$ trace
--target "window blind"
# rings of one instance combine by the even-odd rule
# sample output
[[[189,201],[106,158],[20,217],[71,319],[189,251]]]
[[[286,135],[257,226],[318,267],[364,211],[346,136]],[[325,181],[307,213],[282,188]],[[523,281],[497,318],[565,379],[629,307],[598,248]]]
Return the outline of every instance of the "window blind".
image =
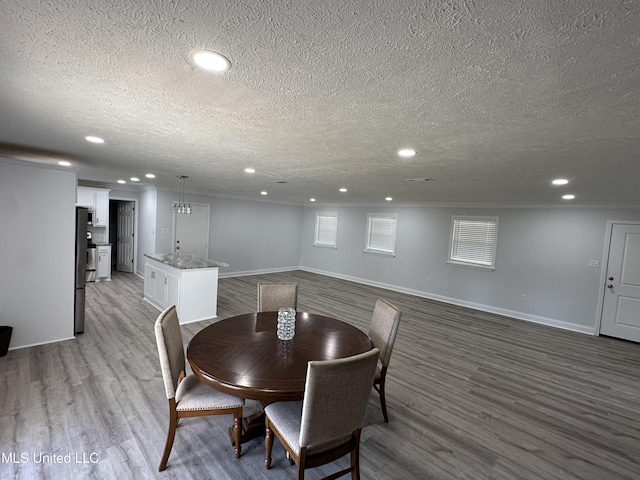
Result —
[[[493,267],[495,263],[495,257],[497,238],[497,219],[482,219],[460,218],[453,217],[451,249],[450,260],[454,262]]]
[[[337,237],[338,213],[318,213],[316,216],[316,225],[314,245],[336,247],[337,243]]]
[[[366,251],[390,254],[395,254],[396,227],[397,219],[396,215],[369,215],[368,219],[367,240]]]

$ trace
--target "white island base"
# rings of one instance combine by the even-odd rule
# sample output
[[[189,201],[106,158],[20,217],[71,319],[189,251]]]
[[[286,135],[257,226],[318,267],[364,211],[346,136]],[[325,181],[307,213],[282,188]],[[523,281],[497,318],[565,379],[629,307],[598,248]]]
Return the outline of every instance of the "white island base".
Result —
[[[145,254],[146,260],[144,286],[144,299],[160,311],[171,305],[176,305],[180,324],[190,323],[217,317],[218,267],[228,265],[208,260],[204,260],[190,255],[178,254]]]

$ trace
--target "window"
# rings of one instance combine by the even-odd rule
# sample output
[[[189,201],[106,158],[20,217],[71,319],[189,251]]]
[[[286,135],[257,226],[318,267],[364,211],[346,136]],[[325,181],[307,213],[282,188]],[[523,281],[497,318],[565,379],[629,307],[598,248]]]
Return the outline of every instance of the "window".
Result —
[[[497,238],[498,217],[466,217],[452,216],[451,239],[451,245],[448,263],[459,265],[463,265],[491,269],[495,269],[495,262]]]
[[[395,255],[396,228],[397,218],[397,214],[369,214],[368,218],[367,235],[365,252],[389,255]]]
[[[337,248],[337,235],[338,213],[317,213],[316,217],[315,236],[314,245],[328,247]]]

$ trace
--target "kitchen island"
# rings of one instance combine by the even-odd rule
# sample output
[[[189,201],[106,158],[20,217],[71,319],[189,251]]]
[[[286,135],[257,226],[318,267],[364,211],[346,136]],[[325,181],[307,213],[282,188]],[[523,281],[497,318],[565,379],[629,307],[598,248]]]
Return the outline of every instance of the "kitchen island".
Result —
[[[225,263],[200,258],[192,255],[176,253],[157,253],[146,255],[144,286],[144,299],[160,311],[171,305],[176,305],[180,324],[189,323],[217,317],[218,268],[230,266]]]

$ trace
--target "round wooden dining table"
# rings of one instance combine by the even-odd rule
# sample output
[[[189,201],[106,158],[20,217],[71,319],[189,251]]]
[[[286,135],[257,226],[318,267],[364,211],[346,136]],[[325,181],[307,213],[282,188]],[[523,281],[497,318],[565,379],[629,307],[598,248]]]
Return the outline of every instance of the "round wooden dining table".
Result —
[[[306,376],[307,362],[314,360],[328,360],[348,357],[371,350],[374,346],[369,337],[359,329],[342,321],[330,317],[314,314],[297,312],[294,338],[290,340],[279,340],[277,336],[277,312],[260,312],[240,315],[221,320],[201,330],[188,343],[187,358],[194,374],[204,383],[220,391],[240,397],[260,401],[263,406],[273,402],[301,400],[303,396]],[[264,434],[264,412],[258,412],[243,419],[241,443]],[[233,445],[232,427],[228,434]]]
[[[244,398],[258,400],[265,404],[280,401],[302,400],[304,391],[307,362],[314,360],[327,360],[348,357],[371,350],[374,346],[367,334],[347,323],[327,316],[298,312],[296,316],[294,339],[288,340],[279,340],[276,333],[277,321],[277,312],[260,312],[240,315],[221,320],[205,328],[195,335],[188,344],[187,357],[194,374],[204,383],[220,391]]]

